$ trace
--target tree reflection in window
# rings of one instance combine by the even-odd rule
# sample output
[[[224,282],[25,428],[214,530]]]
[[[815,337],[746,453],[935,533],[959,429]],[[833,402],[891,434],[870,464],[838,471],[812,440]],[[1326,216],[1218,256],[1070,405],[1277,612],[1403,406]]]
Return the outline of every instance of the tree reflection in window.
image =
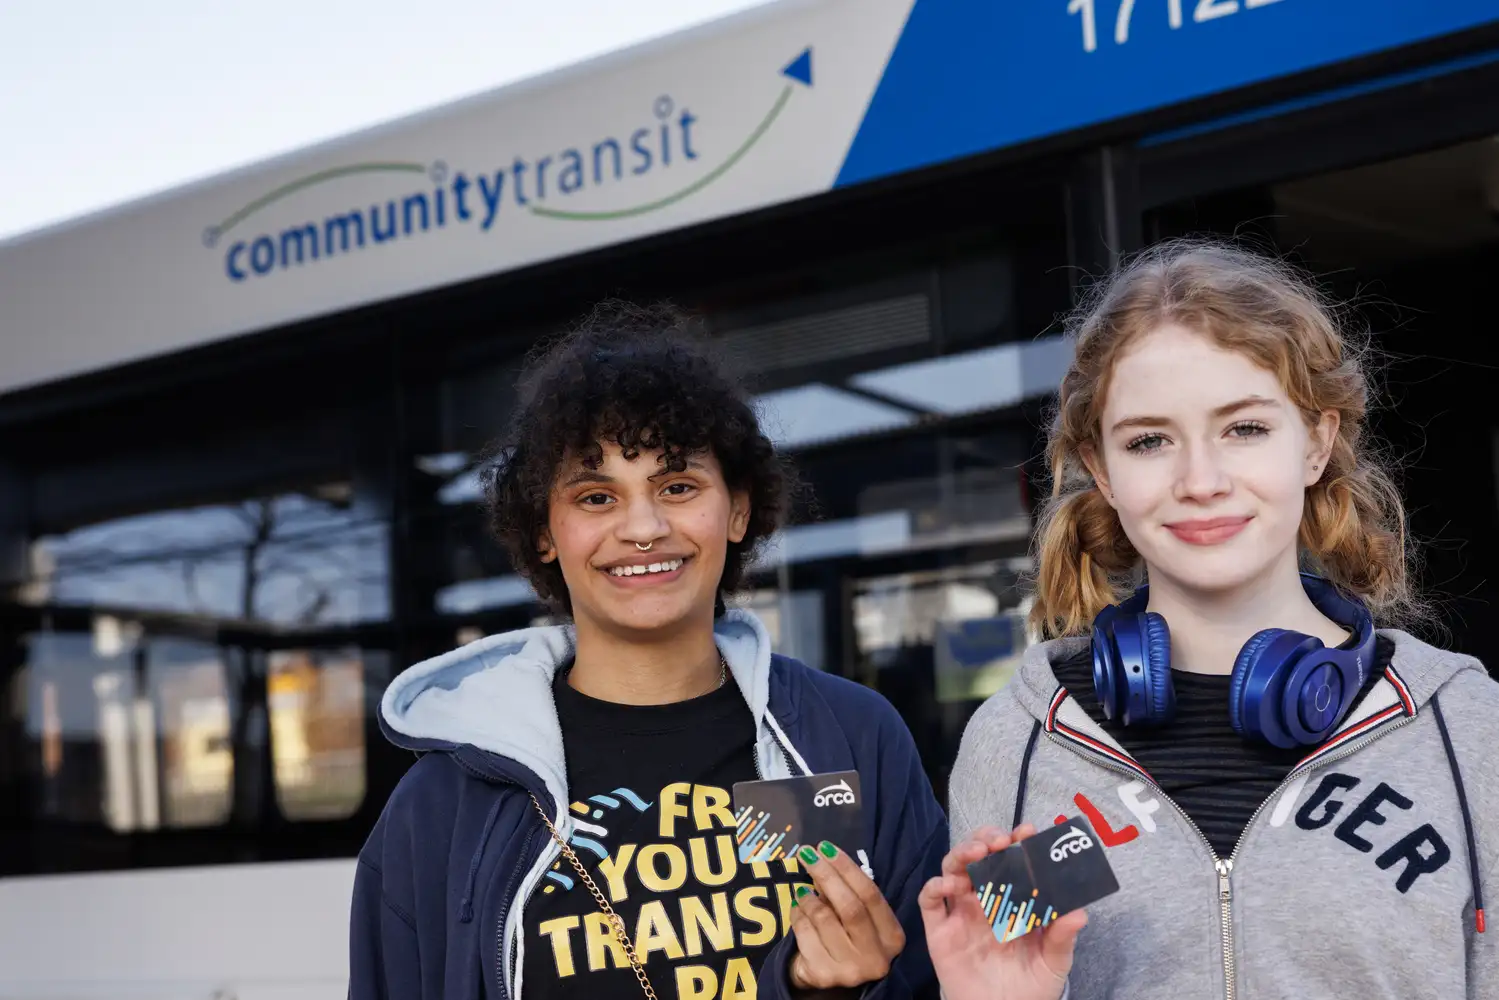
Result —
[[[347,484],[332,484],[308,493],[294,493],[231,504],[152,513],[92,525],[37,540],[32,548],[33,579],[22,591],[28,603],[137,609],[304,626],[382,620],[389,615],[388,523],[353,501]]]

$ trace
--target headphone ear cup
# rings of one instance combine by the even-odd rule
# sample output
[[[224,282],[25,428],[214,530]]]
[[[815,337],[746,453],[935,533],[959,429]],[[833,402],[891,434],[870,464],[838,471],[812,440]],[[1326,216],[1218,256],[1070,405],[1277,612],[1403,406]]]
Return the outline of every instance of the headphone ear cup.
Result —
[[[1148,717],[1145,721],[1151,724],[1164,724],[1174,720],[1176,706],[1171,671],[1170,637],[1169,628],[1163,617],[1158,614],[1147,612],[1140,616],[1147,654],[1144,680]]]
[[[1122,674],[1120,659],[1109,628],[1095,624],[1092,632],[1093,680],[1095,694],[1106,718],[1112,720],[1120,718],[1127,686]]]
[[[1267,629],[1254,634],[1244,646],[1236,660],[1232,671],[1229,695],[1229,715],[1232,728],[1241,736],[1253,736],[1246,730],[1247,724],[1244,699],[1251,673],[1261,654],[1268,644],[1283,633],[1283,629]]]
[[[1306,744],[1295,735],[1301,720],[1291,720],[1286,713],[1296,711],[1299,706],[1286,707],[1284,697],[1288,683],[1307,654],[1323,648],[1320,640],[1291,630],[1268,629],[1254,635],[1242,650],[1236,662],[1230,686],[1229,708],[1231,725],[1240,735],[1286,749]]]

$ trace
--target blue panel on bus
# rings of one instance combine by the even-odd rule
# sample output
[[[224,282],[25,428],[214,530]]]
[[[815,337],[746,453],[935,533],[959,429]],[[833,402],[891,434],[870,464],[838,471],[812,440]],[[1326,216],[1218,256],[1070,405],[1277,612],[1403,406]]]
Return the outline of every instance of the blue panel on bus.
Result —
[[[1011,145],[1488,24],[1499,24],[1499,0],[918,0],[838,175],[837,185],[845,185]]]

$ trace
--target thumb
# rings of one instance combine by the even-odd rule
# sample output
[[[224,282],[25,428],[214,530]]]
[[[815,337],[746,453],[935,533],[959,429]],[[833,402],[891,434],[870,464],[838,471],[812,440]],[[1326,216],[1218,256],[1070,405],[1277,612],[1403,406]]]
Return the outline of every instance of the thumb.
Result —
[[[918,900],[920,911],[927,934],[935,933],[947,915],[946,895],[944,891],[944,880],[942,876],[937,876],[928,881],[919,893]]]
[[[1051,973],[1064,981],[1072,968],[1077,937],[1087,922],[1087,913],[1082,910],[1076,910],[1059,918],[1044,930],[1041,942],[1041,959]]]

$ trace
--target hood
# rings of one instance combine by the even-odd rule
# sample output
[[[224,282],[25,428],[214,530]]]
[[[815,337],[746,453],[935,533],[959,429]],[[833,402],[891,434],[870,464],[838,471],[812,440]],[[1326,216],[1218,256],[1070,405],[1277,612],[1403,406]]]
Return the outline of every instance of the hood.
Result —
[[[1480,660],[1431,646],[1402,631],[1382,628],[1379,633],[1394,642],[1395,650],[1385,676],[1376,682],[1324,745],[1311,752],[1299,767],[1310,763],[1345,742],[1399,716],[1416,716],[1442,686],[1463,671],[1474,670],[1487,675]],[[1074,700],[1062,697],[1052,666],[1088,648],[1091,639],[1084,637],[1071,637],[1032,645],[1028,650],[1009,688],[1020,705],[1050,732],[1062,727],[1066,735],[1085,734],[1089,740],[1101,742],[1121,756],[1124,752],[1117,742],[1094,723]]]
[[[381,728],[394,744],[413,750],[454,750],[470,746],[515,762],[539,777],[560,811],[568,801],[563,739],[551,691],[556,670],[572,661],[576,633],[571,625],[529,628],[487,637],[407,668],[386,688],[380,707]],[[715,639],[732,676],[757,722],[758,746],[767,777],[789,774],[778,752],[768,761],[779,727],[768,716],[771,644],[762,622],[750,612],[732,609],[715,623]]]

